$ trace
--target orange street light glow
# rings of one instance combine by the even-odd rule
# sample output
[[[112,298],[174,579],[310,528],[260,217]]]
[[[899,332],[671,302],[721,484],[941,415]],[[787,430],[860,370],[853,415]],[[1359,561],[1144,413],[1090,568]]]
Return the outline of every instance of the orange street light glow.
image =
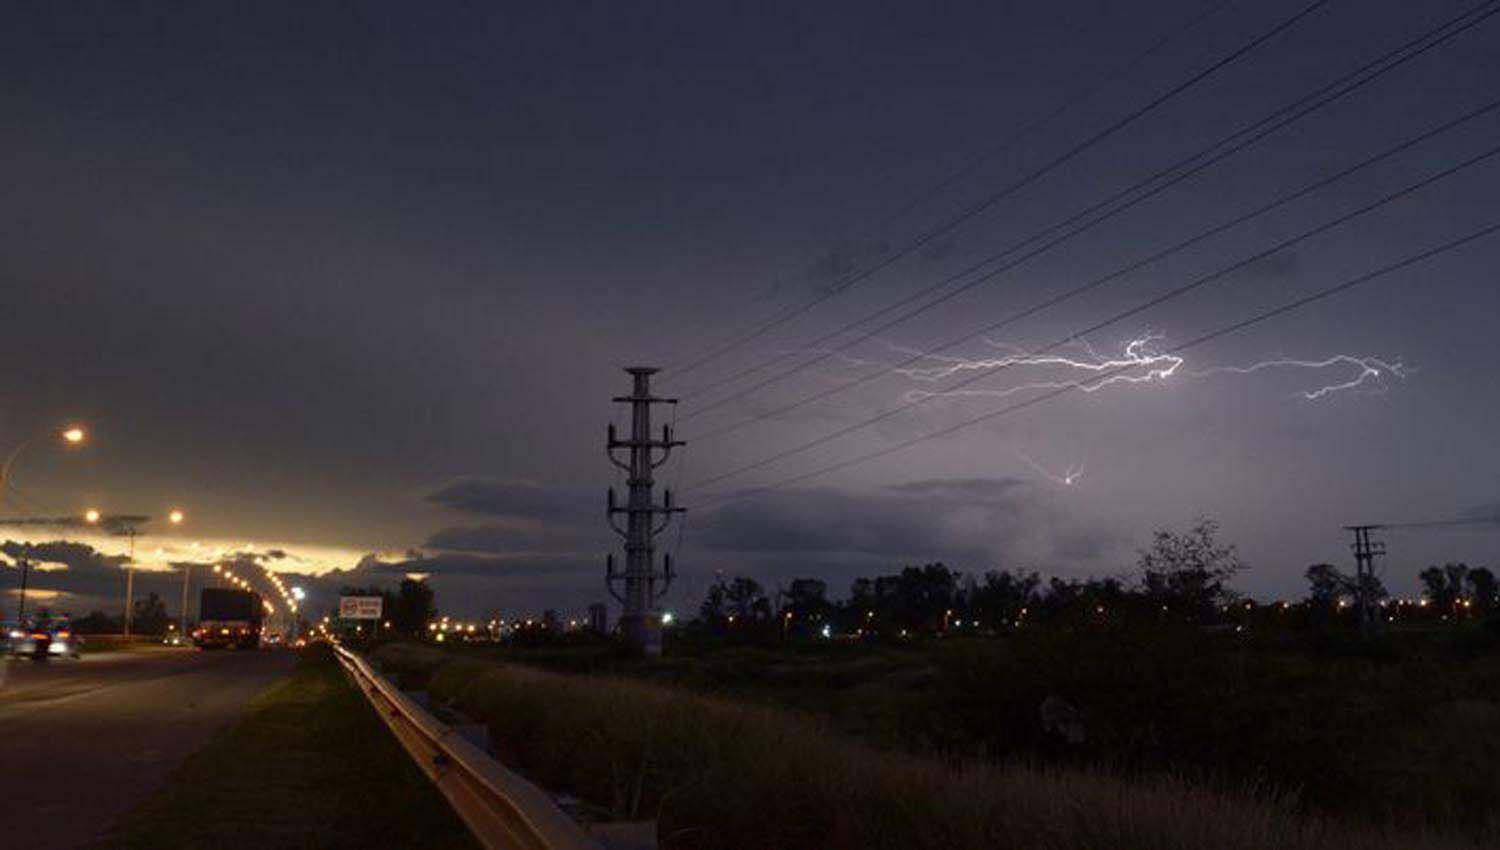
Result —
[[[96,523],[100,520],[101,516],[100,512],[95,509],[90,509],[85,512],[84,517],[85,521],[89,523]]]
[[[184,513],[180,510],[173,509],[169,514],[169,521],[173,524],[181,524],[185,518]]]
[[[78,426],[74,426],[62,431],[62,438],[69,443],[76,444],[82,443],[86,437],[86,433],[84,429]]]

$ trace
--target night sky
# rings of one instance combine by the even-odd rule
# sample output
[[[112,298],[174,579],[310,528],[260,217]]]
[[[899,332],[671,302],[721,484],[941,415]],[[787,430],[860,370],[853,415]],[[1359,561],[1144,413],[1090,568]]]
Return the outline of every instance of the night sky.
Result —
[[[917,364],[958,375],[889,373],[784,414],[778,408],[888,367],[1175,244],[1500,99],[1500,16],[1490,18],[1260,141],[965,293],[837,351],[819,340],[1145,179],[1484,2],[1332,1],[954,228],[942,226],[1293,17],[1307,2],[1053,0],[1047,3],[890,4],[12,3],[0,16],[0,272],[5,318],[0,343],[3,447],[70,421],[87,423],[94,439],[76,451],[36,444],[16,464],[9,515],[186,509],[189,522],[138,542],[144,567],[236,551],[285,552],[274,567],[301,574],[360,568],[331,582],[430,572],[443,609],[467,614],[581,607],[603,598],[604,488],[617,481],[602,443],[629,365],[659,365],[687,447],[664,471],[690,518],[663,538],[684,577],[668,606],[690,608],[719,570],[776,582],[816,574],[841,596],[851,577],[939,559],[970,573],[1001,566],[1076,576],[1126,573],[1153,529],[1214,516],[1252,568],[1236,584],[1256,596],[1299,595],[1308,563],[1351,565],[1343,525],[1500,514],[1500,460],[1496,451],[1500,236],[1485,239],[1183,353],[1183,360],[1124,363],[1127,381],[1075,391],[898,452],[777,487],[779,483],[1095,376],[1130,352],[1154,358],[1195,337],[1499,222],[1500,156],[1488,159],[1170,301],[1051,350],[1070,361],[1024,362],[944,396],[972,360],[1022,356],[1479,155],[1500,143],[1500,109],[1482,114],[1317,191],[1075,298]],[[1411,594],[1418,568],[1449,559],[1493,565],[1500,539],[1484,527],[1388,534],[1387,586]],[[111,603],[112,566],[62,557],[40,584],[75,613]],[[921,405],[783,460],[694,487],[920,397]],[[707,351],[814,298],[822,302],[684,374]],[[123,540],[11,528],[11,540],[79,539],[116,554]],[[826,359],[699,414],[694,411],[825,353]],[[755,375],[701,389],[771,360]],[[694,438],[760,416],[732,434]]]

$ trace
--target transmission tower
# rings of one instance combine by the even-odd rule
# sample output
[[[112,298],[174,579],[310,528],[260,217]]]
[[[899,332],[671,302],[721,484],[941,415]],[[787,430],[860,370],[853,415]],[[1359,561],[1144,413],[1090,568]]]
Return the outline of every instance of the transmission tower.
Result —
[[[654,404],[676,404],[678,400],[653,397],[650,392],[650,377],[659,370],[645,366],[625,369],[633,378],[633,394],[612,400],[631,405],[631,433],[629,439],[619,440],[613,422],[608,426],[607,451],[612,462],[627,473],[628,498],[624,507],[619,506],[613,486],[608,491],[607,515],[612,528],[625,539],[625,571],[617,572],[613,554],[606,561],[606,584],[609,591],[622,605],[621,632],[648,657],[661,654],[661,622],[657,602],[669,587],[674,576],[670,553],[664,556],[661,571],[657,570],[653,540],[671,522],[671,515],[686,509],[674,506],[670,489],[665,491],[661,505],[654,503],[652,471],[666,462],[673,448],[685,444],[674,440],[671,427],[663,424],[659,441],[651,439],[651,411]],[[628,449],[628,461],[622,461],[616,454],[616,449]],[[618,514],[627,515],[624,529],[614,521]]]
[[[1371,635],[1377,620],[1374,610],[1374,600],[1370,598],[1370,590],[1375,584],[1374,559],[1385,554],[1385,543],[1371,540],[1371,532],[1386,527],[1382,525],[1359,525],[1344,527],[1355,535],[1352,546],[1356,563],[1356,575],[1355,590],[1358,621],[1361,633],[1366,636]]]

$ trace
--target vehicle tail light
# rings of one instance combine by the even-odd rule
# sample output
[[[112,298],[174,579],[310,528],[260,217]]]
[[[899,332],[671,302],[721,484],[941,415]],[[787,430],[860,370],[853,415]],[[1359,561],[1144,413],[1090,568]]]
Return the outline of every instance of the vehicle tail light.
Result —
[[[66,631],[61,631],[56,635],[60,639],[66,639],[70,637],[70,632]]]

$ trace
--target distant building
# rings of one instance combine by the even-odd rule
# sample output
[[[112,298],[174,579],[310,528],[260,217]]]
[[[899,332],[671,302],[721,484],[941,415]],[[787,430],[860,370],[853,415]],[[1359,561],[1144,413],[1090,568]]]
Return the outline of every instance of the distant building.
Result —
[[[588,609],[588,622],[590,630],[602,635],[608,634],[608,610],[606,604],[597,602],[590,605]]]

